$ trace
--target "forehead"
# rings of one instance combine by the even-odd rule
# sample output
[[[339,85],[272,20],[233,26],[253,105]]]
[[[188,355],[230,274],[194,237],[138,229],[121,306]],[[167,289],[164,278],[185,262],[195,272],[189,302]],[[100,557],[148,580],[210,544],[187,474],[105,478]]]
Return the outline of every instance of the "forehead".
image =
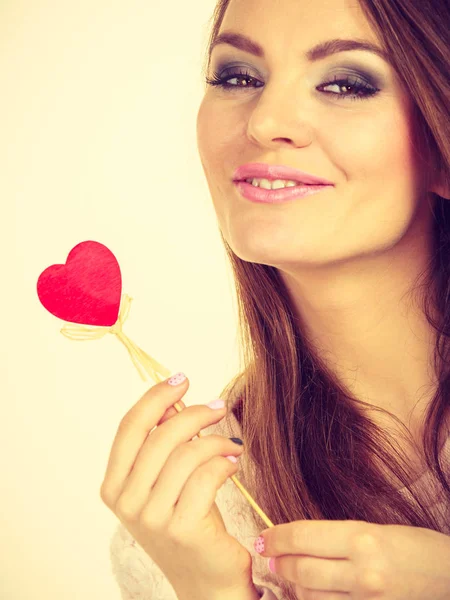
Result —
[[[308,47],[318,41],[335,38],[352,37],[363,38],[375,43],[377,40],[362,10],[358,0],[230,0],[219,32],[230,30],[242,32],[253,38],[277,48],[282,52],[286,51],[294,46],[300,49]]]

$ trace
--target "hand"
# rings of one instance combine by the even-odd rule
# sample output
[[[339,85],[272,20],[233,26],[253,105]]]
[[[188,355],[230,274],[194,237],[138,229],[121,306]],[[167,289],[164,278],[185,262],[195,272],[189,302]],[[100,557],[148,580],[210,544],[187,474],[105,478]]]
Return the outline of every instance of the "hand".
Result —
[[[237,472],[239,466],[227,460],[226,455],[239,456],[244,449],[224,436],[208,435],[192,440],[202,429],[220,421],[226,415],[226,408],[214,410],[205,405],[186,406],[181,401],[189,386],[187,380],[174,388],[164,381],[151,387],[122,419],[114,440],[100,494],[103,501],[115,514],[139,544],[163,572],[177,593],[184,594],[195,590],[197,598],[252,585],[252,562],[250,553],[232,536],[228,534],[215,501],[216,492],[229,477]],[[178,412],[171,406],[179,401],[184,410]]]
[[[265,549],[261,556],[274,557],[274,570],[277,575],[295,583],[295,592],[300,600],[343,600],[347,598],[354,600],[376,599],[381,600],[448,600],[450,596],[450,536],[429,529],[402,525],[385,525],[373,524],[362,521],[304,520],[278,525],[261,533],[265,543]]]

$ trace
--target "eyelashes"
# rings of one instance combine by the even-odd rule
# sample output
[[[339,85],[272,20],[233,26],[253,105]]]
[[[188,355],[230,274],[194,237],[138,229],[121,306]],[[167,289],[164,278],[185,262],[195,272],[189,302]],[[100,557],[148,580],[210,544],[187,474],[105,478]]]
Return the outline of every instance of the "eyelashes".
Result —
[[[322,84],[317,87],[322,88],[333,86],[340,88],[352,89],[354,92],[350,94],[346,93],[324,92],[325,94],[335,96],[340,100],[363,100],[374,96],[381,90],[373,86],[363,79],[356,77],[353,78],[349,77],[340,78],[336,75],[333,80]],[[211,86],[216,86],[226,92],[232,92],[257,86],[251,85],[237,85],[228,83],[228,80],[235,78],[242,80],[246,80],[250,83],[259,81],[254,78],[246,71],[243,72],[233,72],[220,77],[218,72],[214,72],[212,78],[206,78],[206,83]]]

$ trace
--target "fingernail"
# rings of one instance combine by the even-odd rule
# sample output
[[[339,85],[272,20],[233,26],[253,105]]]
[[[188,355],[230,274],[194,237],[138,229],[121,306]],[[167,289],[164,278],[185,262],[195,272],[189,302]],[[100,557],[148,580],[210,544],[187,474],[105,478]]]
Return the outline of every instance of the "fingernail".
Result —
[[[220,409],[224,407],[225,405],[225,404],[224,400],[220,399],[218,399],[206,404],[212,409]]]
[[[182,383],[182,382],[186,380],[186,377],[184,373],[180,372],[179,372],[166,381],[168,382],[167,383],[172,386],[176,386]]]
[[[242,439],[234,437],[232,437],[228,438],[236,444],[243,446],[244,444],[242,440]]]
[[[239,457],[237,457],[230,455],[231,456],[227,456],[225,457],[231,461],[231,462],[236,463],[238,462]]]
[[[269,568],[272,573],[275,573],[275,558],[273,557],[269,560],[268,564]]]
[[[263,536],[260,536],[255,540],[254,545],[255,550],[259,553],[263,553],[265,547],[264,540]]]

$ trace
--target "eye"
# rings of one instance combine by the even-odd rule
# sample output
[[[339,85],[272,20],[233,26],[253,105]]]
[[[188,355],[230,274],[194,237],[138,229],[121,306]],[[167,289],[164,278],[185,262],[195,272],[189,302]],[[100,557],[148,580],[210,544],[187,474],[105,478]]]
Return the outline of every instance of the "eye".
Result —
[[[381,89],[374,87],[362,78],[354,77],[348,77],[340,78],[336,75],[333,80],[322,84],[318,88],[325,88],[331,86],[338,88],[345,88],[346,91],[353,90],[353,93],[346,93],[324,92],[323,93],[335,95],[338,99],[350,99],[355,100],[368,98],[377,94]],[[220,77],[219,73],[215,72],[212,78],[205,78],[208,85],[220,87],[224,91],[229,92],[233,92],[251,87],[262,87],[254,85],[259,81],[246,72],[236,72]],[[244,85],[237,85],[228,83],[230,79],[234,79],[249,82]]]

